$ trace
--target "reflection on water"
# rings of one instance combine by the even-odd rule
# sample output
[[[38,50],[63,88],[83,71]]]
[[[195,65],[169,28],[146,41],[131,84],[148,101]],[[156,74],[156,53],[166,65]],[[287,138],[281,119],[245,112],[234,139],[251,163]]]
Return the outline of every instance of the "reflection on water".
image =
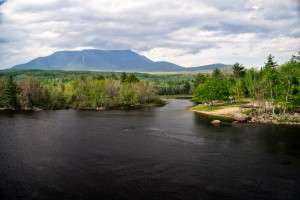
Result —
[[[7,199],[287,199],[297,199],[300,195],[300,142],[299,127],[293,127],[255,124],[235,124],[227,119],[208,116],[188,111],[184,108],[193,104],[187,100],[170,100],[165,107],[150,108],[128,111],[98,111],[68,110],[29,112],[0,112],[0,199]],[[210,122],[215,119],[219,119],[224,122],[219,126],[213,126]]]

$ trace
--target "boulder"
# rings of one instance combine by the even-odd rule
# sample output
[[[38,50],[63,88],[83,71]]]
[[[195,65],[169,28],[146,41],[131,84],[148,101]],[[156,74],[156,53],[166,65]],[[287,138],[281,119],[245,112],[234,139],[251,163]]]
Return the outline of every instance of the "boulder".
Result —
[[[241,122],[247,122],[247,121],[249,118],[249,116],[245,114],[239,113],[234,113],[232,116],[234,121]]]
[[[296,119],[300,119],[300,113],[294,113],[294,118]]]
[[[222,122],[219,120],[214,120],[210,123],[215,124],[220,124]]]
[[[96,110],[104,111],[105,110],[104,107],[97,107]]]

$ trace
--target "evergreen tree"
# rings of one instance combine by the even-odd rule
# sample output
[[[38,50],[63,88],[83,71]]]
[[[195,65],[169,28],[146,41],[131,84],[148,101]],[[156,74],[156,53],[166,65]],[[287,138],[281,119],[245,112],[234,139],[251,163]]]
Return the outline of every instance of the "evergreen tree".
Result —
[[[213,71],[212,75],[213,79],[218,79],[216,78],[223,79],[223,73],[219,70],[221,69],[215,68]]]
[[[277,62],[274,61],[274,56],[273,56],[270,54],[267,58],[267,62],[265,63],[265,67],[264,68],[268,70],[269,69],[271,69],[277,67]]]
[[[7,76],[3,76],[1,77],[0,78],[0,107],[2,107],[6,106],[6,90],[8,79],[8,77]]]
[[[130,74],[128,78],[125,80],[129,83],[134,82],[139,82],[139,79],[134,75],[136,74],[131,73],[133,74]]]
[[[184,93],[187,94],[190,92],[190,88],[191,88],[189,81],[186,81],[184,84]]]
[[[97,78],[97,80],[105,80],[105,78],[101,73]]]
[[[7,107],[14,108],[18,107],[17,106],[17,91],[16,84],[12,76],[10,76],[7,83],[6,92],[5,90],[7,100],[6,103]]]
[[[114,79],[112,80],[117,80],[118,79],[115,73],[112,73],[109,78]]]
[[[241,64],[240,65],[237,61],[233,66],[232,68],[234,76],[234,78],[243,78],[245,76],[246,72],[246,71],[245,67]]]
[[[195,79],[193,84],[195,89],[198,85],[199,87],[199,84],[203,84],[207,78],[206,76],[205,78],[205,75],[201,73],[198,73]]]
[[[126,82],[127,76],[126,72],[122,72],[121,77],[120,78],[122,83]]]

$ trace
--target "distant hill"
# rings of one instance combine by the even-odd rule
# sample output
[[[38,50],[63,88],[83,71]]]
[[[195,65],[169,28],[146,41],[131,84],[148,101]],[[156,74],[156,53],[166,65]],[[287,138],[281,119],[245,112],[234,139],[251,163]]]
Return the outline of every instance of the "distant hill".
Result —
[[[185,68],[189,71],[212,71],[216,68],[220,69],[231,68],[232,66],[233,65],[229,65],[218,63],[216,64],[205,65],[197,67],[193,67]]]
[[[130,50],[107,50],[109,51],[101,50],[83,50],[81,51],[62,51],[56,52],[49,56],[37,58],[27,63],[13,66],[11,69],[33,69],[56,70],[89,70],[112,71],[129,71],[142,72],[165,71],[176,71],[184,68],[173,63],[165,62],[155,62]]]
[[[185,68],[175,64],[168,62],[163,61],[155,62],[151,60],[144,56],[138,54],[130,50],[103,50],[89,49],[91,50],[73,51],[59,51],[45,57],[39,57],[24,64],[15,65],[10,69],[31,69],[54,70],[83,70],[90,71],[94,70],[103,71],[116,71],[139,72],[163,72],[186,71],[211,71],[217,67],[217,68],[221,69],[229,66],[230,65],[218,64],[207,65],[199,67]]]

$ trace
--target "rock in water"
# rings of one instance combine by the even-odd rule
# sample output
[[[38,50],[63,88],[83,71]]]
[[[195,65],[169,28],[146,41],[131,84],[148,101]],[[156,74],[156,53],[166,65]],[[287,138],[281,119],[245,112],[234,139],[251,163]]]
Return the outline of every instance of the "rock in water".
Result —
[[[222,122],[219,120],[214,120],[210,123],[215,124],[220,124]]]
[[[249,116],[245,114],[239,113],[234,113],[233,115],[232,113],[233,120],[237,122],[247,122],[247,121],[249,118]]]

